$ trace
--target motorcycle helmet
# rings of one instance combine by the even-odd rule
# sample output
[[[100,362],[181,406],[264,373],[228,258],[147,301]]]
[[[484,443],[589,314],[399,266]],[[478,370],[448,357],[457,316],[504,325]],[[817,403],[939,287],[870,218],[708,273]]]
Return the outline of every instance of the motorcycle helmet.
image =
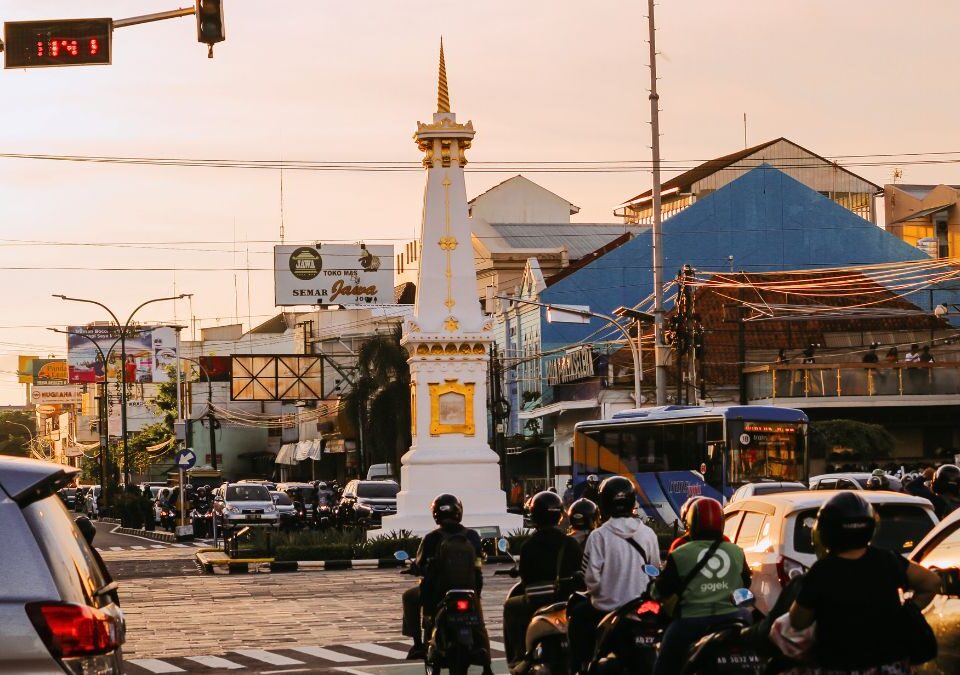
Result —
[[[686,528],[687,516],[689,510],[694,503],[703,497],[700,495],[696,495],[688,498],[681,506],[679,513],[680,520],[684,525]]]
[[[867,490],[882,490],[883,488],[882,481],[878,476],[872,475],[867,480],[865,488]]]
[[[568,488],[572,488],[573,486],[573,481],[572,479],[568,479],[565,484],[565,487]]]
[[[722,536],[724,523],[722,506],[715,498],[701,497],[694,501],[687,510],[685,523],[691,540],[715,540]]]
[[[599,506],[602,516],[606,519],[617,517],[629,517],[633,515],[637,507],[636,491],[632,482],[624,476],[613,476],[604,480],[599,489],[600,502]]]
[[[433,501],[431,507],[432,516],[438,525],[450,522],[457,523],[461,522],[463,514],[463,507],[459,498],[452,494],[444,493],[437,496]]]
[[[948,495],[954,497],[960,497],[960,467],[952,464],[944,464],[936,470],[932,483],[933,493],[940,495]]]
[[[323,481],[319,481],[317,485],[317,489],[320,490],[325,490],[329,489],[327,483]]]
[[[843,490],[834,495],[822,505],[818,512],[813,530],[814,544],[821,546],[831,553],[837,553],[866,547],[872,539],[876,527],[877,515],[872,505],[855,491]]]
[[[581,498],[572,503],[567,511],[567,515],[572,529],[582,531],[589,531],[595,529],[599,516],[599,511],[597,505],[589,499]]]
[[[586,479],[587,484],[596,487],[599,483],[599,479],[596,474],[589,474]]]
[[[541,528],[555,526],[560,522],[563,514],[563,506],[561,498],[554,492],[548,491],[543,491],[538,493],[530,500],[527,512],[528,517],[536,528]]]
[[[202,485],[197,488],[196,494],[201,497],[206,496],[208,490],[207,486],[203,485]]]

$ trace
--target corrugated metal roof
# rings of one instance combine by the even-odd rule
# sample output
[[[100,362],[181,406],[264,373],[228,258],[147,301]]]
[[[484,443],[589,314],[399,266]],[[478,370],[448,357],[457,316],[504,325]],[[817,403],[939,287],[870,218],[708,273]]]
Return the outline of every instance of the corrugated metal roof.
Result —
[[[565,247],[571,261],[579,259],[603,247],[613,240],[628,232],[638,233],[650,228],[619,223],[572,223],[570,224],[491,224],[492,228],[512,247],[527,249],[544,249]]]
[[[927,217],[941,211],[947,210],[955,205],[954,203],[945,204],[936,206],[916,212],[892,222],[888,224],[897,224],[920,219]]]

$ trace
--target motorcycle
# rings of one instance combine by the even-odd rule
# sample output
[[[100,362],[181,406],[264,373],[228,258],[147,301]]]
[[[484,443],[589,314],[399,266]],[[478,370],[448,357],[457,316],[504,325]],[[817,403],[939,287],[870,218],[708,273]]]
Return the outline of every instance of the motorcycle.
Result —
[[[190,513],[191,523],[193,527],[194,536],[198,538],[205,538],[212,535],[212,523],[213,513],[210,505],[202,502],[196,504]]]
[[[703,637],[690,648],[685,666],[682,671],[683,675],[760,675],[766,671],[768,659],[752,644],[747,631],[750,623],[745,617],[737,617],[717,626],[707,635]],[[742,588],[734,591],[731,597],[733,604],[740,609],[752,607],[754,602],[754,594],[748,589]]]
[[[660,603],[652,599],[646,593],[606,615],[598,626],[594,655],[586,670],[587,675],[633,675],[652,672],[664,628],[663,609]],[[646,564],[643,571],[652,579],[659,576],[659,568],[653,565]],[[585,594],[575,593],[570,603],[589,601]]]
[[[481,637],[483,621],[479,608],[479,599],[473,590],[451,590],[446,592],[433,617],[425,621],[426,654],[424,663],[429,675],[439,675],[445,667],[451,675],[466,675],[471,665],[489,666],[491,657]],[[411,556],[405,551],[397,551],[393,557],[405,565]]]
[[[174,507],[167,505],[160,505],[160,523],[161,527],[170,531],[174,531],[177,517],[177,512]]]

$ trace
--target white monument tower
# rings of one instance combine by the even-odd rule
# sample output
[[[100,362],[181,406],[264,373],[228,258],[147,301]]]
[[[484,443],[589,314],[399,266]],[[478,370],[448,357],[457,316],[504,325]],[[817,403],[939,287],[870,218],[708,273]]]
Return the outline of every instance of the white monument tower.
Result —
[[[459,125],[450,108],[443,49],[441,40],[437,113],[430,124],[419,123],[414,138],[424,155],[423,164],[427,172],[421,235],[421,251],[414,316],[405,324],[403,341],[408,351],[411,374],[412,448],[402,457],[401,480],[402,489],[397,498],[398,514],[384,519],[383,531],[406,529],[421,535],[436,527],[429,511],[433,498],[444,491],[455,494],[464,502],[464,524],[472,527],[499,526],[502,533],[521,527],[521,517],[507,513],[505,494],[500,488],[498,457],[487,444],[486,387],[491,324],[482,313],[477,293],[474,260],[464,178],[465,154],[475,134],[471,121]]]

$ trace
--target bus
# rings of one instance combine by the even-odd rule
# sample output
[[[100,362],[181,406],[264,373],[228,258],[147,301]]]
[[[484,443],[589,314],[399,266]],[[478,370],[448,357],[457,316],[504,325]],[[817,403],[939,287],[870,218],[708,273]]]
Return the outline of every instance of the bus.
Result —
[[[673,405],[617,412],[611,419],[579,422],[575,425],[572,467],[575,489],[579,495],[587,475],[595,474],[601,479],[615,474],[630,478],[637,489],[639,505],[646,516],[669,526],[678,518],[680,507],[688,498],[698,495],[710,496],[724,503],[740,485],[763,480],[808,482],[809,470],[807,447],[808,417],[800,410],[769,406],[724,406],[710,407]]]

